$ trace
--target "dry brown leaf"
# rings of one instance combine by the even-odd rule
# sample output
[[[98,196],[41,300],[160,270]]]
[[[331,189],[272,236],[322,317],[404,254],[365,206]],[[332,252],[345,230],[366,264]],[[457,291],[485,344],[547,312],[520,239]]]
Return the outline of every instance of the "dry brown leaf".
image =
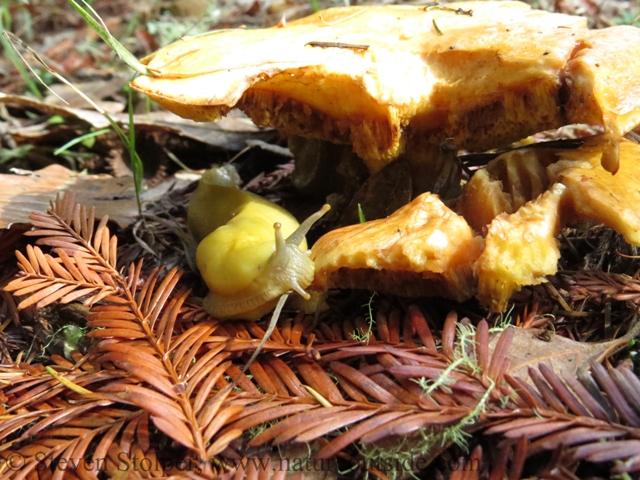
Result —
[[[50,85],[49,89],[52,93],[45,97],[44,102],[50,105],[59,106],[63,108],[77,108],[81,109],[88,106],[87,101],[77,93],[76,89],[81,91],[103,109],[110,114],[121,113],[126,109],[126,102],[106,101],[103,99],[116,95],[126,84],[126,80],[125,76],[115,75],[110,78],[106,79],[99,78],[84,82],[74,81],[73,87],[62,83]]]
[[[544,331],[536,329],[523,329],[515,327],[508,327],[514,330],[513,339],[507,357],[510,362],[509,374],[524,379],[528,377],[528,369],[543,363],[551,366],[555,372],[560,378],[575,377],[578,368],[586,367],[594,360],[617,345],[624,344],[628,341],[628,335],[633,335],[632,331],[624,337],[607,342],[597,343],[578,342],[559,335],[552,334],[543,341],[539,336]],[[499,336],[495,335],[490,340],[489,349],[492,356]]]
[[[138,210],[132,178],[115,178],[108,175],[87,175],[77,174],[60,165],[54,164],[35,172],[23,171],[19,174],[0,174],[0,182],[3,186],[0,192],[0,228],[7,228],[12,224],[30,224],[29,216],[34,211],[45,211],[49,206],[49,202],[55,199],[56,195],[63,190],[71,190],[75,192],[77,201],[84,204],[95,206],[98,217],[106,215],[124,228],[134,222],[138,216]],[[142,202],[150,202],[161,197],[170,190],[188,185],[192,180],[188,177],[177,176],[142,192]]]
[[[169,112],[161,111],[134,115],[134,122],[137,128],[147,131],[159,131],[171,133],[195,140],[217,147],[235,151],[239,151],[246,147],[248,140],[261,140],[268,141],[273,139],[274,131],[256,126],[246,115],[239,111],[233,113],[214,125],[200,125]],[[79,119],[95,129],[101,129],[110,127],[108,120],[99,112],[89,109],[89,105],[82,101],[87,108],[75,108],[40,101],[34,98],[16,95],[10,95],[0,92],[0,102],[16,107],[38,111],[46,115],[57,115],[71,119]],[[22,137],[43,135],[46,131],[46,125],[36,132],[28,132],[22,128],[9,125],[7,133]],[[122,125],[128,125],[129,117],[127,113],[110,113],[111,118]]]

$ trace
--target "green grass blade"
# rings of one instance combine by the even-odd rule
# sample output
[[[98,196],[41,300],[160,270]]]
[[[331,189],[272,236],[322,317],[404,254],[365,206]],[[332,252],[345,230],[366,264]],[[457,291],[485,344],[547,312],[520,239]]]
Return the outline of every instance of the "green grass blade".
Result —
[[[0,165],[1,165],[11,160],[21,158],[34,148],[34,146],[27,144],[10,149],[0,148]]]
[[[360,203],[358,203],[357,206],[359,222],[361,224],[366,222],[366,219]]]
[[[141,199],[140,197],[144,172],[142,160],[140,158],[135,147],[135,129],[133,113],[132,91],[129,89],[128,96],[129,130],[129,140],[128,145],[133,174],[136,197],[139,212],[141,215]]]
[[[0,38],[0,42],[6,54],[20,74],[27,87],[35,97],[41,99],[42,95],[37,85],[33,80],[16,54],[12,46],[3,34]],[[8,11],[6,7],[0,8],[0,32],[10,28],[11,18],[10,12]]]
[[[2,36],[6,37],[16,53],[20,55],[15,46],[17,44],[24,46],[36,62],[37,62],[48,72],[61,82],[70,87],[96,110],[106,119],[113,130],[117,134],[124,145],[130,152],[136,190],[136,197],[138,205],[139,213],[141,213],[141,205],[140,194],[143,176],[142,161],[135,150],[135,146],[131,147],[131,139],[134,139],[132,132],[133,130],[132,110],[130,107],[130,115],[129,122],[130,134],[127,136],[120,126],[108,113],[74,85],[61,75],[49,67],[39,55],[32,49],[24,44],[20,39],[10,32],[4,31]],[[21,57],[23,61],[31,70],[42,83],[42,81],[39,76],[30,68],[28,63]]]
[[[89,139],[95,138],[99,136],[107,133],[111,131],[109,128],[107,128],[96,131],[87,133],[71,140],[53,152],[55,156],[59,155],[65,152],[70,148],[75,145]]]
[[[80,14],[94,31],[100,35],[100,36],[115,52],[130,68],[143,75],[150,75],[151,71],[134,56],[119,42],[112,36],[100,18],[90,5],[83,0],[79,0],[84,4],[85,8],[75,0],[68,0]]]

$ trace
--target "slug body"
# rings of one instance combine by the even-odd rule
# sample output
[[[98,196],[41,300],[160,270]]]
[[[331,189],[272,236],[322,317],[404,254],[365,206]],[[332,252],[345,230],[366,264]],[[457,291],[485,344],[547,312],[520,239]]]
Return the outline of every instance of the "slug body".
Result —
[[[312,225],[329,209],[327,205],[300,225],[292,215],[282,208],[263,198],[238,189],[239,179],[234,168],[228,165],[205,172],[189,206],[188,221],[190,231],[199,243],[196,254],[197,265],[210,291],[204,302],[205,309],[213,316],[220,318],[234,318],[257,320],[274,308],[280,296],[294,290],[304,298],[310,298],[305,289],[314,280],[315,266],[309,255],[304,236]]]

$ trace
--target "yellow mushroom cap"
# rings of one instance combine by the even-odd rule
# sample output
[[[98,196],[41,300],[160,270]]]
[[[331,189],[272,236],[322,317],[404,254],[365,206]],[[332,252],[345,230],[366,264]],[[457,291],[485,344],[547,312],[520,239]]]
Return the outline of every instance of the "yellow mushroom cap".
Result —
[[[437,148],[446,138],[461,149],[478,150],[496,148],[535,133],[573,123],[599,124],[607,130],[610,144],[602,160],[609,171],[617,170],[617,140],[640,121],[640,91],[636,79],[640,70],[640,30],[630,26],[618,26],[600,30],[588,30],[585,18],[535,10],[520,1],[479,1],[443,4],[435,8],[413,5],[366,6],[333,8],[287,24],[286,28],[232,29],[179,40],[142,60],[153,74],[139,77],[131,85],[178,115],[200,121],[215,121],[234,107],[241,108],[257,124],[279,128],[285,133],[349,144],[374,173],[405,152],[413,163],[431,165],[430,156],[414,152]]]

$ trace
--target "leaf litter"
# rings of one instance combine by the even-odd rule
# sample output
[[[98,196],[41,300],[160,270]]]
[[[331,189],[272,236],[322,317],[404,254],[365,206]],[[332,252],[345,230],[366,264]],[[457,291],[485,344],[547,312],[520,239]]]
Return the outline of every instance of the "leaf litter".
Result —
[[[137,216],[132,179],[108,177],[106,159],[94,174],[82,174],[56,164],[28,172],[4,173],[0,217],[3,229],[15,223],[36,225],[29,248],[18,244],[20,236],[0,234],[3,252],[21,246],[20,275],[15,278],[11,259],[2,262],[5,289],[2,293],[0,338],[4,365],[0,370],[3,421],[0,435],[11,439],[6,450],[27,453],[31,447],[49,449],[56,457],[96,438],[95,456],[111,457],[104,471],[116,473],[115,453],[136,451],[148,458],[188,458],[202,469],[202,478],[215,478],[222,470],[206,461],[214,450],[221,460],[244,458],[250,436],[238,436],[246,427],[262,429],[279,443],[292,438],[289,449],[311,439],[313,456],[338,453],[339,467],[353,466],[359,475],[394,476],[382,460],[393,458],[425,459],[423,473],[455,477],[450,459],[482,459],[477,478],[505,474],[519,479],[525,467],[527,472],[576,471],[578,458],[611,472],[637,471],[638,412],[637,377],[625,356],[606,350],[628,344],[631,338],[620,334],[633,324],[634,298],[629,297],[638,272],[623,272],[632,277],[611,277],[608,272],[593,273],[603,285],[618,284],[608,292],[568,270],[554,281],[565,304],[541,287],[526,288],[516,300],[513,317],[522,322],[553,324],[556,331],[511,328],[508,343],[502,331],[488,341],[488,325],[477,321],[484,313],[472,302],[461,309],[472,313],[477,330],[468,330],[470,322],[438,313],[440,308],[420,299],[417,312],[391,296],[376,300],[376,324],[369,347],[353,341],[351,333],[362,327],[364,311],[352,302],[344,311],[332,310],[320,325],[304,315],[291,315],[277,328],[244,384],[225,399],[216,399],[197,387],[205,382],[217,391],[241,368],[260,338],[260,324],[210,322],[198,307],[186,302],[185,286],[201,287],[193,274],[183,286],[174,267],[189,270],[188,264],[174,252],[187,249],[181,241],[172,249],[168,246],[186,232],[183,224],[167,222],[180,215],[194,177],[174,169],[146,193],[151,206],[143,220]],[[96,336],[110,341],[92,344],[98,351],[85,358],[82,346],[49,356],[46,362],[36,361],[24,341],[42,342],[33,331],[45,320],[33,305],[18,313],[9,292],[18,292],[20,301],[96,304],[87,316]],[[0,97],[11,116],[2,116],[14,149],[50,135],[57,125],[45,121],[58,116],[74,124],[73,136],[106,126],[103,117],[89,110],[61,107],[14,95]],[[188,139],[183,151],[193,149],[193,140],[216,148],[200,166],[185,154],[189,168],[199,169],[214,158],[230,160],[250,139],[282,144],[275,133],[262,131],[237,118],[214,134],[158,112],[136,115],[136,126]],[[245,177],[259,191],[290,201],[298,194],[288,181],[289,167],[256,175],[247,164]],[[116,255],[111,242],[88,241],[90,230],[96,238],[113,238],[106,223],[93,230],[82,214],[75,219],[75,201],[116,222],[117,239],[128,238]],[[316,441],[312,429],[322,430],[317,401],[297,391],[298,385],[308,385],[330,401],[332,423]],[[580,252],[605,241],[608,230],[581,230]],[[61,373],[69,383],[99,394],[78,407],[78,394],[64,388]],[[404,376],[410,365],[422,368],[426,389]],[[374,209],[387,204],[369,193],[355,202]],[[618,338],[599,344],[580,340],[601,335],[604,330]],[[167,439],[192,449],[183,457],[167,446]],[[282,451],[283,457],[306,459],[303,449]],[[205,445],[194,443],[194,433],[208,427]],[[598,369],[593,362],[605,351],[611,364]],[[73,189],[76,200],[56,198],[57,191]],[[180,385],[191,393],[175,402],[175,388]],[[71,135],[61,133],[50,141],[60,147]],[[162,347],[181,353],[168,364]],[[544,456],[538,467],[531,460],[560,447],[559,454]],[[592,7],[596,23],[608,16],[598,7]],[[425,351],[429,336],[438,342],[437,351]],[[149,431],[165,439],[154,445],[149,443]],[[489,447],[491,435],[503,438],[501,445]],[[250,164],[254,154],[245,154],[235,161]],[[154,269],[155,264],[167,265],[165,277]],[[277,154],[264,167],[283,162]],[[172,378],[172,392],[160,379]],[[506,463],[494,462],[493,448]],[[243,470],[226,463],[227,473]],[[138,264],[144,250],[150,263]],[[417,431],[416,441],[400,440]],[[49,375],[43,369],[45,363],[57,373]],[[265,448],[263,458],[270,458],[272,448]],[[53,405],[61,414],[45,413]],[[334,305],[348,296],[338,293]],[[147,247],[129,239],[138,236]],[[65,68],[76,68],[71,57]],[[84,456],[87,446],[73,455]],[[347,445],[360,439],[358,448]],[[113,141],[105,149],[115,151]]]

